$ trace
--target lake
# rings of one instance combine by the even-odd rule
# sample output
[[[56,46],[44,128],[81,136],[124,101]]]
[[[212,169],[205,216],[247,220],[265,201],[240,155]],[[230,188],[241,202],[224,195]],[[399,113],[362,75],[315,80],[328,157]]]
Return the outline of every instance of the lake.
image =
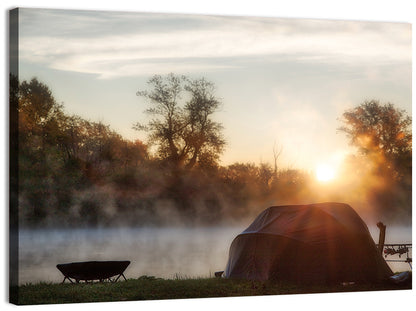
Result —
[[[123,228],[101,229],[54,229],[36,230],[24,229],[19,231],[19,284],[46,282],[60,282],[64,279],[62,275],[56,268],[56,264],[78,261],[101,260],[131,260],[130,265],[125,272],[126,278],[137,278],[144,275],[166,278],[197,277],[206,277],[213,276],[215,271],[224,270],[228,257],[229,246],[236,235],[245,229],[244,227],[165,228]],[[387,227],[386,243],[411,243],[412,233],[410,227]],[[393,271],[409,270],[409,265],[405,263],[389,263]],[[369,227],[374,240],[378,242],[378,228]]]

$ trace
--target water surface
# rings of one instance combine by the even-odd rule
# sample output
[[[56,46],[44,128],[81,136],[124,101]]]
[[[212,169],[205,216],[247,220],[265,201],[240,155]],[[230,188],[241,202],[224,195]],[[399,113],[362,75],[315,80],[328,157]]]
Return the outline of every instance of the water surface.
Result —
[[[129,260],[132,262],[125,272],[126,278],[137,278],[144,275],[166,278],[187,277],[212,277],[215,271],[224,270],[228,257],[229,246],[236,235],[245,229],[245,227],[175,228],[119,228],[109,229],[21,230],[19,236],[19,284],[63,281],[63,276],[56,268],[56,264],[70,262],[96,260]],[[411,243],[411,227],[392,227],[387,229],[386,243]],[[409,270],[409,265],[405,263],[389,263],[393,271],[400,271]],[[378,243],[378,227],[369,227],[374,240]]]

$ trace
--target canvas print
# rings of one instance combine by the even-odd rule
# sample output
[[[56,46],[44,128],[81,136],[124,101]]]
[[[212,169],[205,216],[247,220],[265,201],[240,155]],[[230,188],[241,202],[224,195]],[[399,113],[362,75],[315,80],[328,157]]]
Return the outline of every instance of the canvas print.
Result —
[[[15,8],[10,11],[10,302],[20,305],[222,297],[393,290],[409,290],[412,286],[412,160],[411,25],[406,23],[154,13]]]

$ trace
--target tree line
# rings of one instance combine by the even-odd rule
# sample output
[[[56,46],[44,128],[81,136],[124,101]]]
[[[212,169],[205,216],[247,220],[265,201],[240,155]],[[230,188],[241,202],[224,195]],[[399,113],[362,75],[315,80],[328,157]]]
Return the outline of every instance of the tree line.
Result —
[[[235,163],[225,166],[220,165],[220,157],[226,146],[223,134],[223,125],[215,121],[215,114],[221,106],[221,101],[216,97],[214,84],[204,79],[195,79],[172,74],[165,76],[156,75],[148,80],[148,90],[138,90],[137,95],[146,101],[148,107],[144,112],[150,117],[147,124],[134,123],[133,128],[147,133],[147,142],[125,139],[107,125],[66,113],[63,104],[57,103],[49,87],[35,78],[28,81],[19,81],[11,75],[10,100],[15,99],[18,111],[18,179],[19,220],[22,226],[89,226],[187,224],[216,224],[251,218],[264,208],[274,204],[299,204],[325,200],[346,200],[338,191],[323,194],[318,192],[311,173],[295,169],[277,168],[275,152],[275,167],[267,163]],[[366,198],[378,207],[379,212],[388,215],[398,213],[407,217],[411,210],[411,118],[390,104],[383,105],[376,101],[369,101],[343,114],[341,132],[345,133],[357,148],[357,154],[350,157],[348,165],[367,181],[376,176],[378,181],[366,194]]]

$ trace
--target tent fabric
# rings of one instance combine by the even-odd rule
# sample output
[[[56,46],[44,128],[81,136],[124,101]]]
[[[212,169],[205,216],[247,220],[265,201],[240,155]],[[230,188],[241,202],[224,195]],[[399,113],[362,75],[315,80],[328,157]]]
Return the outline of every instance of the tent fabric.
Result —
[[[383,281],[393,274],[377,249],[366,225],[360,217],[349,205],[341,203],[320,203],[307,205],[274,206],[265,210],[251,223],[249,227],[236,237],[230,246],[229,257],[225,271],[224,277],[263,281],[267,280],[286,281],[305,284],[310,283],[369,282]]]

